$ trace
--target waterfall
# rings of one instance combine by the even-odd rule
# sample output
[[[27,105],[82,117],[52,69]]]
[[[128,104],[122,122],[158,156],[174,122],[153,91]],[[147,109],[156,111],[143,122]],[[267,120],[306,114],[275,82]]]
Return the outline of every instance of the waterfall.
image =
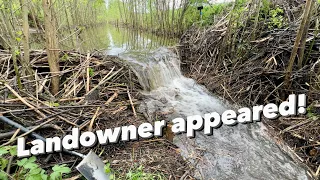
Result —
[[[180,71],[180,62],[178,56],[169,50],[165,48],[160,48],[147,56],[144,53],[130,54],[130,56],[126,55],[122,55],[121,57],[129,61],[133,71],[137,76],[141,85],[142,85],[144,89],[149,91],[157,89],[157,88],[165,86],[171,83],[175,79],[183,77]]]
[[[240,124],[234,127],[223,126],[219,129],[215,129],[212,136],[207,136],[199,131],[194,139],[189,139],[183,134],[175,136],[174,142],[181,150],[182,155],[196,167],[196,177],[200,179],[287,179],[307,179],[306,170],[297,164],[278,147],[266,132],[266,128],[260,123],[241,125]],[[221,113],[232,107],[207,91],[204,87],[198,84],[193,80],[183,76],[180,70],[180,62],[178,56],[166,48],[160,48],[152,52],[134,52],[123,54],[120,57],[127,61],[138,78],[145,91],[143,93],[146,97],[142,106],[146,113],[163,112],[169,120],[178,117],[184,117],[194,115],[204,115],[205,113],[216,112]]]

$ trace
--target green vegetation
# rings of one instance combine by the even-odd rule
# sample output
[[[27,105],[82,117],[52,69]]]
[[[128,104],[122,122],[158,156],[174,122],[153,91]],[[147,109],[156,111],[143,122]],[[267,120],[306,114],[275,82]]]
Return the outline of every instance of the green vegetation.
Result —
[[[196,24],[210,25],[215,17],[214,16],[223,12],[225,8],[229,4],[209,4],[207,0],[186,0],[184,1],[168,0],[159,1],[157,0],[139,1],[133,0],[110,0],[108,6],[107,13],[113,15],[108,17],[108,20],[117,24],[123,24],[127,26],[140,29],[147,30],[154,33],[161,34],[169,34],[174,35],[181,34],[184,30],[188,29],[191,25]],[[203,13],[203,17],[201,22],[200,14],[199,10],[196,8],[200,6],[204,6]]]
[[[105,172],[108,173],[115,173],[115,175],[113,175],[112,174],[111,179],[115,180],[119,179],[134,180],[163,180],[166,178],[161,174],[150,173],[144,172],[143,166],[139,166],[134,168],[130,170],[126,173],[125,177],[117,177],[117,174],[121,174],[122,173],[118,173],[111,169],[110,164],[111,163],[107,163],[105,167]]]
[[[311,119],[315,121],[315,120],[319,120],[320,116],[316,111],[316,107],[315,109],[314,105],[310,105],[307,109],[307,116]]]
[[[3,180],[11,179],[22,180],[26,179],[27,180],[62,180],[63,176],[70,173],[71,169],[67,167],[65,166],[67,165],[56,165],[52,168],[52,172],[53,173],[49,174],[36,163],[36,157],[25,158],[20,160],[14,161],[13,160],[17,154],[15,146],[6,146],[0,148],[0,179]]]
[[[237,0],[236,3],[225,3],[211,4],[206,0],[189,0],[183,1],[179,4],[174,0],[166,0],[162,1],[152,0],[145,1],[127,0],[110,0],[108,6],[107,11],[110,16],[107,17],[108,20],[118,25],[121,24],[134,28],[145,30],[159,34],[165,34],[178,35],[194,25],[203,26],[205,27],[213,24],[219,20],[224,16],[228,16],[232,20],[234,27],[238,27],[239,19],[249,14],[251,10],[248,4],[249,0]],[[279,7],[274,7],[270,0],[262,0],[262,6],[260,10],[258,20],[261,21],[268,19],[271,21],[266,23],[270,29],[274,27],[280,28],[284,25],[283,10]],[[198,8],[199,6],[203,6],[202,13],[202,19]],[[256,15],[252,14],[252,17],[255,22]]]
[[[138,168],[131,170],[126,174],[126,178],[129,180],[151,180],[155,179],[160,180],[166,179],[160,174],[145,173],[143,170],[144,168],[141,166],[138,167]]]

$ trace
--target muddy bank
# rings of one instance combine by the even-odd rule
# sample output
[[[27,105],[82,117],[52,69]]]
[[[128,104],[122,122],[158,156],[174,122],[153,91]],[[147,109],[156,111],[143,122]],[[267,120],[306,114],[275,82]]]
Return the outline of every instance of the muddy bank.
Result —
[[[10,53],[6,51],[1,51],[1,70],[0,81],[6,83],[0,86],[0,114],[13,120],[27,127],[34,128],[35,132],[45,137],[63,136],[70,133],[72,128],[77,127],[84,131],[93,131],[129,125],[137,126],[149,121],[144,115],[136,110],[140,103],[142,97],[139,91],[141,87],[134,73],[116,57],[110,56],[105,56],[101,53],[96,52],[88,54],[82,54],[71,51],[61,51],[60,55],[61,79],[61,85],[59,94],[53,96],[50,92],[50,76],[46,53],[40,50],[31,52],[31,65],[36,77],[35,79],[22,75],[21,79],[24,89],[19,89],[16,83],[16,76],[14,72]],[[92,149],[104,159],[111,164],[111,168],[119,179],[125,179],[128,172],[143,167],[143,172],[154,174],[154,177],[164,177],[168,179],[179,179],[189,170],[189,166],[180,155],[177,147],[165,138],[146,140],[141,139],[135,142],[124,142],[91,148],[82,148],[78,152],[86,154]],[[75,177],[80,178],[74,167],[82,160],[65,154],[57,153],[49,156],[38,156],[36,161],[45,170],[49,171],[55,164],[66,164],[71,168]],[[0,144],[5,145],[15,145],[7,142],[15,135],[16,129],[0,122]],[[14,173],[16,168],[16,157],[14,157],[9,172]],[[28,138],[28,142],[32,141],[32,138]]]

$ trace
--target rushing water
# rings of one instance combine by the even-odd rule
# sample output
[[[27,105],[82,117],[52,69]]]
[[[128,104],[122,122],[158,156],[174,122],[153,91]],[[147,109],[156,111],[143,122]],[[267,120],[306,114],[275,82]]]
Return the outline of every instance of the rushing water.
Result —
[[[150,114],[157,112],[162,112],[167,115],[168,121],[178,117],[184,117],[194,115],[203,115],[210,112],[216,112],[221,113],[232,107],[207,91],[204,87],[197,84],[194,80],[184,77],[180,70],[180,61],[176,54],[166,48],[155,49],[161,46],[169,46],[174,44],[175,40],[170,40],[139,32],[116,28],[112,26],[103,26],[85,30],[77,37],[60,42],[65,49],[76,44],[78,49],[82,51],[88,51],[106,49],[106,54],[111,55],[117,55],[130,65],[144,89],[145,100],[140,109]],[[240,125],[232,127],[223,126],[219,129],[215,129],[212,136],[205,136],[202,132],[198,132],[194,139],[186,138],[185,134],[175,136],[174,142],[181,150],[182,155],[196,167],[195,176],[200,179],[245,179],[307,179],[306,171],[285,154],[280,149],[268,136],[265,128],[259,123],[256,124]]]
[[[296,164],[293,160],[280,150],[280,148],[270,139],[266,133],[266,129],[260,124],[250,124],[244,125],[243,124],[233,127],[222,126],[220,129],[215,129],[212,136],[207,136],[199,131],[194,139],[186,138],[186,134],[177,135],[173,141],[181,150],[184,157],[190,161],[196,167],[195,176],[200,179],[287,179],[308,179],[305,169]],[[210,112],[216,112],[221,113],[232,107],[211,94],[202,86],[198,85],[194,80],[185,77],[181,74],[179,58],[172,52],[165,48],[161,48],[149,53],[129,53],[120,54],[120,57],[128,62],[131,66],[145,90],[144,94],[146,98],[141,108],[149,114],[160,111],[167,115],[167,118],[171,119],[193,115],[203,115]]]

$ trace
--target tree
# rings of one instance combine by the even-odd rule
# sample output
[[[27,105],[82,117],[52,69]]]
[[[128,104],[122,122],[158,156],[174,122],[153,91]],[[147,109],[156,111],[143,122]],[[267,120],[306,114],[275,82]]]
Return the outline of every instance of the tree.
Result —
[[[56,24],[56,20],[54,8],[54,0],[43,0],[44,21],[45,32],[46,44],[46,48],[51,75],[52,75],[51,80],[52,85],[51,88],[51,92],[55,95],[59,92],[60,80],[59,74],[60,70],[59,63],[59,55],[58,42]]]
[[[287,66],[286,74],[284,82],[285,87],[288,89],[291,87],[290,79],[292,74],[292,71],[293,67],[301,41],[308,19],[312,3],[313,0],[307,0],[304,11],[302,20],[299,28],[295,42],[293,48],[290,58],[288,68]]]
[[[23,30],[23,36],[22,40],[23,44],[23,51],[24,53],[22,62],[23,68],[23,69],[30,78],[33,78],[33,74],[30,65],[30,55],[29,38],[29,30],[28,13],[28,6],[25,0],[20,0],[21,10],[22,14]]]

